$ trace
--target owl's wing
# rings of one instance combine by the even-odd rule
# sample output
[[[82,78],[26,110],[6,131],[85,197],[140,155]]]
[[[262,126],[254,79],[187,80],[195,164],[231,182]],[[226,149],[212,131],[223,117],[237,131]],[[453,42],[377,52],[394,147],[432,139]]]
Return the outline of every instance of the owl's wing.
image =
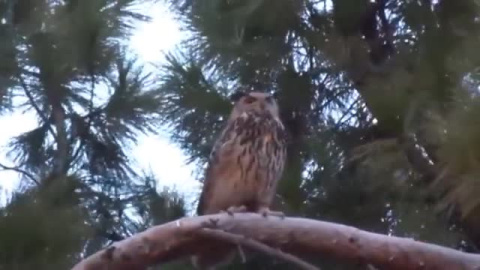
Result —
[[[226,157],[226,153],[232,151],[233,145],[229,142],[235,139],[234,132],[235,132],[236,120],[229,122],[222,132],[221,132],[220,136],[215,143],[210,154],[208,164],[206,169],[204,183],[202,191],[199,200],[197,210],[197,215],[202,215],[206,208],[207,201],[210,196],[213,196],[212,191],[214,190],[214,186],[218,180],[213,172],[218,168],[225,165],[229,160],[221,157]]]

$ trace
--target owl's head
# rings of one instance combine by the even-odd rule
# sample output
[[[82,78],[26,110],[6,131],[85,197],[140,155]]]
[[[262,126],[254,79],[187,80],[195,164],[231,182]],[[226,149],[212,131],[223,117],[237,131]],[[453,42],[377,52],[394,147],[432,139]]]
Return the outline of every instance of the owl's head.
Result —
[[[235,93],[229,98],[234,102],[234,106],[231,117],[236,117],[240,115],[245,112],[253,112],[262,114],[266,113],[270,114],[274,117],[278,118],[279,111],[275,96],[269,93],[257,92],[250,92],[248,93],[239,91]]]

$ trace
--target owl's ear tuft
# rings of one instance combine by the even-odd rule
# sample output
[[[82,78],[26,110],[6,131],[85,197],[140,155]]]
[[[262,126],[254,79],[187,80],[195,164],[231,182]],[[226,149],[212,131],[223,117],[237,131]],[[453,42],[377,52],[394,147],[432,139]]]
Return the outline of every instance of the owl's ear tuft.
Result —
[[[231,94],[229,98],[232,102],[236,102],[241,98],[247,95],[248,94],[242,91],[238,91],[234,92],[232,95]]]

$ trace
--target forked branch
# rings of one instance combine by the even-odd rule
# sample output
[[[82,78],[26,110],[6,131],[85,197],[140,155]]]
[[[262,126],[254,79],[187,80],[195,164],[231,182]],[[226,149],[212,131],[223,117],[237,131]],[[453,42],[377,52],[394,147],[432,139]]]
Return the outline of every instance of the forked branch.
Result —
[[[0,163],[0,170],[3,170],[14,171],[23,175],[28,178],[37,185],[39,185],[40,184],[36,178],[31,174],[25,170],[22,169],[18,167],[12,166],[7,166],[3,164]]]
[[[283,252],[298,255],[316,255],[329,256],[342,261],[361,262],[375,266],[381,269],[441,269],[476,270],[480,269],[480,255],[465,253],[452,249],[408,239],[367,232],[351,227],[333,223],[301,218],[288,217],[284,219],[273,217],[265,218],[258,214],[250,213],[236,213],[234,217],[224,214],[185,218],[154,227],[115,244],[90,256],[73,267],[73,270],[132,269],[144,269],[148,266],[188,257],[216,243],[198,232],[205,228],[212,228],[207,225],[209,221],[214,221],[217,229],[236,235],[240,235],[272,247],[278,248]]]
[[[204,228],[199,230],[199,234],[207,237],[242,246],[249,248],[279,259],[283,260],[292,264],[296,266],[300,269],[309,270],[320,270],[320,269],[309,263],[297,257],[287,253],[285,253],[278,249],[273,248],[267,245],[255,240],[247,238],[244,236],[227,232],[221,230]]]

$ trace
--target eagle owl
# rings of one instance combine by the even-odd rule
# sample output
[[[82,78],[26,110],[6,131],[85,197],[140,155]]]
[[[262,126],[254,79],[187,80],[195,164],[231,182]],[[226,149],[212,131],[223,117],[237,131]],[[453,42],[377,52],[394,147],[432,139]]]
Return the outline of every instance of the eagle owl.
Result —
[[[283,172],[286,156],[286,140],[284,127],[279,117],[279,110],[275,99],[271,94],[258,92],[243,93],[238,92],[231,96],[235,104],[226,125],[215,143],[211,152],[205,175],[205,179],[197,210],[198,215],[214,214],[223,211],[239,211],[258,212],[264,214],[282,214],[268,210],[276,193],[277,184]],[[234,254],[231,247],[219,245],[213,249],[204,251],[193,258],[194,265],[200,269],[212,269],[212,265],[228,261]]]

